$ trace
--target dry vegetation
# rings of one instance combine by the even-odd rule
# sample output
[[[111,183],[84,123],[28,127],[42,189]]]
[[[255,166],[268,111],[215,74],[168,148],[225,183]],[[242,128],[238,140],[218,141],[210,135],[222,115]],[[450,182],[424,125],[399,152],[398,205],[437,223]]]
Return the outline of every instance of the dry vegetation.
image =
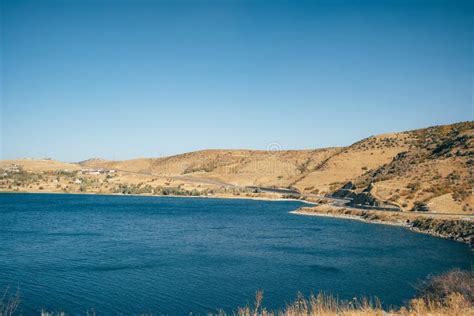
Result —
[[[462,316],[472,315],[474,309],[470,301],[458,293],[452,293],[442,300],[427,300],[423,298],[419,298],[411,300],[408,306],[398,309],[384,310],[377,300],[359,299],[355,299],[351,301],[342,301],[328,295],[321,293],[315,296],[311,296],[307,299],[301,296],[294,302],[281,311],[269,311],[260,306],[258,299],[262,294],[257,293],[257,299],[254,307],[249,307],[239,308],[235,314],[241,316],[257,316],[255,315],[270,316],[278,315],[287,316],[334,316],[338,315],[349,316],[380,316],[384,315],[411,316],[441,315]],[[225,313],[221,313],[217,315],[225,315]]]
[[[464,212],[473,213],[473,200],[472,189],[474,185],[473,169],[474,159],[474,125],[471,121],[447,126],[434,127],[405,133],[405,142],[409,147],[407,151],[399,152],[390,162],[368,172],[353,180],[356,188],[363,188],[372,183],[373,188],[373,194],[381,200],[394,202],[405,210],[423,210],[442,213],[459,213]]]
[[[0,316],[10,316],[14,315],[20,303],[20,296],[18,288],[13,294],[8,287],[7,287],[2,294],[3,294],[0,299]]]
[[[0,191],[94,193],[162,195],[195,195],[230,197],[237,196],[275,198],[283,195],[249,190],[247,186],[287,188],[297,189],[306,200],[331,195],[354,198],[354,204],[397,207],[404,211],[424,211],[438,213],[455,213],[474,214],[474,198],[472,192],[474,184],[473,168],[474,164],[474,122],[466,122],[443,126],[438,126],[406,132],[372,136],[347,147],[312,150],[288,151],[208,150],[161,158],[146,158],[122,161],[92,159],[78,163],[63,163],[51,160],[27,159],[11,161],[0,161]],[[84,169],[116,170],[114,174],[103,173],[98,175],[83,173]],[[8,172],[13,166],[19,166],[18,172]]]
[[[263,291],[257,291],[254,306],[248,306],[238,309],[236,314],[240,316],[269,315],[302,316],[332,316],[338,315],[353,316],[372,315],[376,316],[387,315],[413,316],[430,315],[454,315],[461,316],[474,315],[474,295],[472,290],[473,280],[470,272],[455,269],[438,276],[431,276],[418,284],[417,289],[418,295],[405,306],[398,309],[383,309],[378,299],[355,298],[349,301],[340,300],[332,296],[321,293],[306,298],[299,294],[297,299],[281,311],[269,311],[262,307]]]

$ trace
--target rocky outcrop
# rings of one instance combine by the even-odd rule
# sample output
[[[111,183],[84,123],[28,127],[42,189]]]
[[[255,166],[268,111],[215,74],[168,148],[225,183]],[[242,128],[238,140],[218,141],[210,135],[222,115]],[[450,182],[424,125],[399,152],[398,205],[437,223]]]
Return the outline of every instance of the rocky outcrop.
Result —
[[[453,240],[470,244],[474,249],[474,219],[458,216],[438,216],[430,214],[417,214],[410,212],[367,210],[340,207],[327,204],[310,207],[303,207],[291,213],[305,215],[324,216],[357,220],[369,223],[400,226],[405,227],[413,231]]]
[[[474,221],[458,220],[437,219],[433,218],[425,218],[419,217],[412,221],[409,225],[410,229],[420,232],[426,233],[437,236],[445,238],[468,243],[472,243],[474,240]]]
[[[352,199],[356,196],[356,192],[353,191],[356,189],[356,188],[352,181],[348,181],[350,182],[345,183],[341,188],[331,194],[330,196],[334,198],[345,199]]]
[[[363,192],[356,194],[353,198],[348,204],[348,205],[354,206],[358,206],[358,205],[362,206],[379,207],[381,206],[381,203],[369,192]]]
[[[471,137],[467,135],[463,135],[454,138],[450,138],[446,140],[434,149],[429,157],[431,158],[438,157],[448,157],[454,153],[459,156],[469,155],[473,153],[468,149],[471,148],[469,142],[471,139]]]
[[[352,182],[348,182],[339,189],[330,196],[334,198],[345,199],[351,200],[346,204],[349,206],[358,206],[379,207],[383,204],[375,198],[371,193],[373,187],[370,183],[363,191],[359,193],[356,191],[356,187]]]
[[[346,183],[341,189],[348,190],[355,190],[356,188],[357,187],[353,184],[354,183],[350,181]]]
[[[340,189],[331,194],[331,197],[341,199],[353,199],[357,194],[351,190],[347,189]]]

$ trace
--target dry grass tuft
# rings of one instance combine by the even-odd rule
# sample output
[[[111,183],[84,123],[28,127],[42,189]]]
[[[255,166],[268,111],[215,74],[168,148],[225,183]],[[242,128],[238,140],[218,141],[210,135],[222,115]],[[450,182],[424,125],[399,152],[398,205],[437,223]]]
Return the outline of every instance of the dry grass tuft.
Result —
[[[10,316],[14,314],[20,303],[20,298],[19,289],[14,293],[10,293],[10,291],[8,287],[4,290],[4,292],[0,300],[0,316]]]

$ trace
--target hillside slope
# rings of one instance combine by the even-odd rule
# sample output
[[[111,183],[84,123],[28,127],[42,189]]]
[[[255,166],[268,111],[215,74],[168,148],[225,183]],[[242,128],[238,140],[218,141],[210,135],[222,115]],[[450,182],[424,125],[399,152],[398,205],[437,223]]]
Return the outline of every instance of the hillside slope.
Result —
[[[398,153],[408,150],[407,136],[403,134],[386,134],[368,138],[341,149],[322,164],[311,170],[292,185],[298,189],[309,193],[326,194],[330,193],[345,183],[358,177],[370,170],[376,169],[385,164],[389,163]]]
[[[206,150],[159,158],[144,158],[120,161],[93,159],[74,164],[48,160],[26,159],[11,161],[0,161],[0,167],[3,171],[0,181],[0,191],[36,191],[151,194],[233,195],[262,196],[262,192],[254,192],[247,187],[295,188],[306,198],[329,196],[351,199],[353,205],[385,207],[397,207],[405,211],[424,211],[442,213],[474,213],[473,206],[474,122],[464,122],[450,125],[432,127],[410,131],[372,136],[346,147],[309,150],[271,151],[237,150]]]
[[[226,184],[238,186],[270,186],[287,187],[299,176],[333,155],[337,152],[338,148],[329,148],[325,149],[292,151],[277,151],[225,150],[205,150],[161,158],[148,158],[120,161],[90,160],[80,163],[81,166],[89,168],[111,168],[119,170],[165,177],[182,177],[200,179],[205,178]]]
[[[435,127],[403,133],[409,137],[409,146],[408,150],[400,152],[390,162],[372,170],[358,177],[354,181],[355,186],[361,188],[371,184],[373,194],[381,200],[391,201],[407,210],[429,210],[435,212],[473,212],[474,201],[472,191],[474,184],[473,170],[474,162],[474,131],[473,122]]]

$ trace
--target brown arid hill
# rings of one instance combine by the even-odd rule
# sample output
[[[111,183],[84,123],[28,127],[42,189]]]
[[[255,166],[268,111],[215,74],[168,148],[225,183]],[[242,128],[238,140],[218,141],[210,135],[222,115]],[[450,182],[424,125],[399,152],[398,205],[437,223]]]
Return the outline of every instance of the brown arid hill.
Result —
[[[404,139],[404,145],[396,148],[402,149],[389,162],[373,168],[351,180],[353,185],[352,191],[360,194],[364,190],[377,200],[384,201],[397,206],[406,211],[428,211],[440,213],[460,213],[465,212],[472,213],[474,204],[472,191],[474,184],[473,170],[474,162],[474,122],[468,122],[444,126],[439,126],[397,134],[399,140]]]
[[[79,170],[80,166],[76,164],[72,163],[65,163],[57,161],[50,159],[37,159],[25,158],[27,159],[5,160],[0,160],[0,168],[5,169],[11,168],[16,165],[21,166],[23,170],[28,172],[35,173],[53,171],[59,170],[72,171]]]
[[[403,134],[386,134],[367,138],[347,147],[340,148],[329,158],[315,168],[311,169],[303,175],[296,181],[292,185],[302,191],[317,194],[328,194],[348,182],[362,175],[368,171],[378,168],[383,165],[389,163],[398,153],[408,150],[407,136]]]
[[[239,186],[268,186],[287,187],[300,175],[313,168],[336,153],[338,148],[326,148],[328,149],[281,151],[222,150],[204,150],[173,156],[161,158],[148,158],[120,161],[110,161],[95,159],[81,162],[80,165],[89,168],[113,168],[118,170],[164,177],[180,177],[184,179],[207,180],[202,182],[213,182],[217,184]]]
[[[410,131],[372,136],[346,147],[305,150],[273,151],[238,150],[206,150],[159,158],[144,158],[120,161],[93,159],[77,163],[64,163],[52,160],[27,159],[0,161],[0,191],[139,194],[158,195],[199,195],[233,197],[255,197],[274,198],[286,195],[279,192],[262,191],[254,187],[290,188],[299,192],[302,198],[322,201],[323,197],[349,198],[354,206],[361,205],[365,207],[396,207],[404,211],[423,211],[433,213],[473,214],[474,202],[472,192],[474,181],[473,173],[474,159],[474,122],[465,122],[449,125],[432,127]]]

